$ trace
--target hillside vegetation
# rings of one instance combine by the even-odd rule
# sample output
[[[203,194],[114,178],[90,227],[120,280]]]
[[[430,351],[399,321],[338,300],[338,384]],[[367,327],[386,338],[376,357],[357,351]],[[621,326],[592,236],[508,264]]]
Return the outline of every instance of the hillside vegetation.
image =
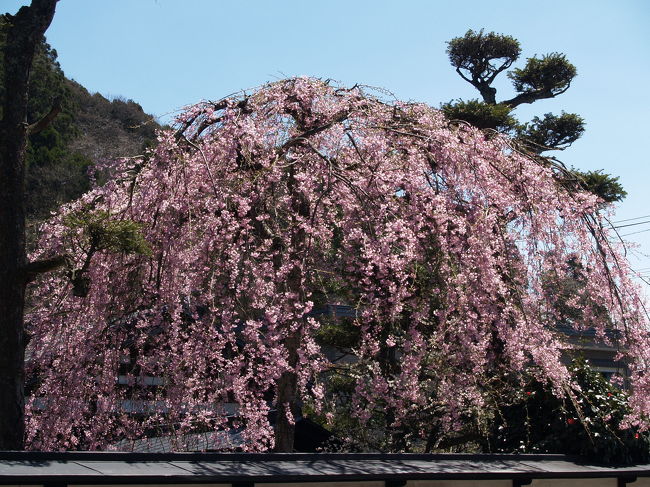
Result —
[[[34,60],[30,81],[28,112],[28,123],[34,122],[47,113],[55,103],[61,103],[61,111],[48,128],[30,138],[27,161],[27,212],[31,220],[44,218],[61,205],[78,197],[90,188],[90,178],[89,170],[94,164],[139,154],[155,139],[155,131],[160,127],[151,115],[146,114],[140,105],[132,100],[117,98],[110,100],[98,93],[91,93],[77,82],[66,77],[57,60],[57,52],[44,41],[39,47]],[[7,18],[0,15],[0,45],[4,44]],[[12,95],[4,90],[3,76],[0,75],[0,97]],[[4,60],[0,52],[0,74],[4,67]]]

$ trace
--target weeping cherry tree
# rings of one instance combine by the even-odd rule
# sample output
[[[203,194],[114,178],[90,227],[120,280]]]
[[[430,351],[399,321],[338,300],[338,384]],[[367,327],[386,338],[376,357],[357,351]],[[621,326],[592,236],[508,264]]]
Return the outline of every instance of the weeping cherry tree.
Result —
[[[422,104],[387,101],[362,87],[342,88],[315,79],[299,78],[275,82],[250,94],[194,105],[179,116],[174,130],[160,132],[157,146],[144,156],[112,166],[108,180],[62,210],[43,226],[37,259],[65,256],[65,267],[34,282],[27,324],[29,390],[27,443],[33,449],[107,449],[120,441],[159,433],[238,432],[245,451],[292,451],[295,421],[305,403],[327,417],[336,407],[330,379],[335,365],[318,340],[324,318],[315,311],[327,304],[346,304],[356,311],[351,325],[356,336],[347,370],[352,381],[350,415],[362,425],[379,409],[397,426],[429,411],[445,431],[460,429],[469,412],[482,410],[495,401],[494,377],[526,373],[549,383],[558,394],[572,394],[571,379],[560,357],[568,345],[554,327],[559,313],[550,293],[549,279],[567,280],[569,260],[580,264],[585,280],[570,304],[581,309],[575,327],[593,327],[604,341],[607,328],[620,330],[620,354],[628,360],[632,387],[630,425],[645,427],[650,408],[649,345],[646,314],[621,252],[604,224],[606,213],[595,195],[566,188],[563,168],[517,152],[507,138],[466,125],[450,124],[439,111]],[[412,434],[424,438],[430,433],[424,424]]]

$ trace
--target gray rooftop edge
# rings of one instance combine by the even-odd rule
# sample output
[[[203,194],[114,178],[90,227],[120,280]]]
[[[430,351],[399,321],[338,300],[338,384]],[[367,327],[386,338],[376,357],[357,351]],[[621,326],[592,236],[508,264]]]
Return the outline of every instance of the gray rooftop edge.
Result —
[[[95,452],[0,452],[0,484],[21,483],[112,483],[161,484],[178,482],[191,483],[207,482],[218,483],[310,482],[373,481],[507,479],[617,478],[650,477],[650,465],[608,466],[584,462],[578,458],[561,455],[450,454],[299,454],[205,453],[145,454],[139,453]]]

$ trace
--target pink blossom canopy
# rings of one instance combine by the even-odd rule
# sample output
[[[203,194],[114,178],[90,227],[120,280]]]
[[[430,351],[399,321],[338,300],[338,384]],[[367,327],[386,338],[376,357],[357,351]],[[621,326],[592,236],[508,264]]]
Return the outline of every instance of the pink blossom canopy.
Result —
[[[141,158],[125,160],[110,168],[110,178],[45,223],[35,259],[67,253],[70,266],[35,283],[29,320],[28,374],[31,399],[28,405],[28,445],[34,449],[112,448],[120,441],[168,431],[239,431],[246,450],[266,450],[276,441],[268,416],[273,408],[291,424],[292,404],[309,404],[325,415],[335,410],[329,378],[336,365],[319,338],[328,316],[315,312],[328,304],[348,304],[357,316],[349,321],[358,336],[349,353],[355,358],[345,366],[353,382],[351,414],[362,423],[379,407],[391,413],[395,424],[426,411],[434,411],[449,429],[457,428],[467,414],[494,402],[493,377],[526,371],[562,390],[569,390],[568,374],[561,360],[565,338],[555,330],[562,311],[552,291],[579,266],[583,282],[569,298],[574,328],[591,327],[606,341],[605,329],[618,329],[620,351],[630,362],[633,420],[641,423],[650,411],[650,381],[646,372],[649,350],[646,318],[627,264],[601,222],[604,213],[595,196],[565,189],[558,166],[518,153],[504,137],[449,122],[437,110],[422,104],[383,101],[359,86],[347,90],[314,79],[297,78],[271,84],[247,95],[194,105],[178,117],[176,129],[160,132],[157,146]],[[70,224],[91,214],[105,222],[134,222],[149,251],[126,251],[98,245],[88,225]],[[70,277],[84,275],[86,292],[74,292]]]

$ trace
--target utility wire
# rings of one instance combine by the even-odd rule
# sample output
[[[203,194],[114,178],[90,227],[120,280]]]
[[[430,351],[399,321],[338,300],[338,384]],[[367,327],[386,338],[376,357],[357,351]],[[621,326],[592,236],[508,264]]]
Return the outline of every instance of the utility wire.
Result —
[[[612,227],[616,229],[623,228],[633,226],[635,226],[650,223],[650,220],[646,220],[646,221],[634,223],[626,224],[624,225],[614,226]]]
[[[650,231],[650,229],[644,229],[646,230],[636,231],[638,232],[632,232],[627,234],[619,235],[622,237],[638,234],[648,232]]]
[[[650,218],[650,215],[647,215],[643,216],[632,218],[621,220],[619,220],[611,223],[614,225],[625,222],[637,220],[645,218]]]

